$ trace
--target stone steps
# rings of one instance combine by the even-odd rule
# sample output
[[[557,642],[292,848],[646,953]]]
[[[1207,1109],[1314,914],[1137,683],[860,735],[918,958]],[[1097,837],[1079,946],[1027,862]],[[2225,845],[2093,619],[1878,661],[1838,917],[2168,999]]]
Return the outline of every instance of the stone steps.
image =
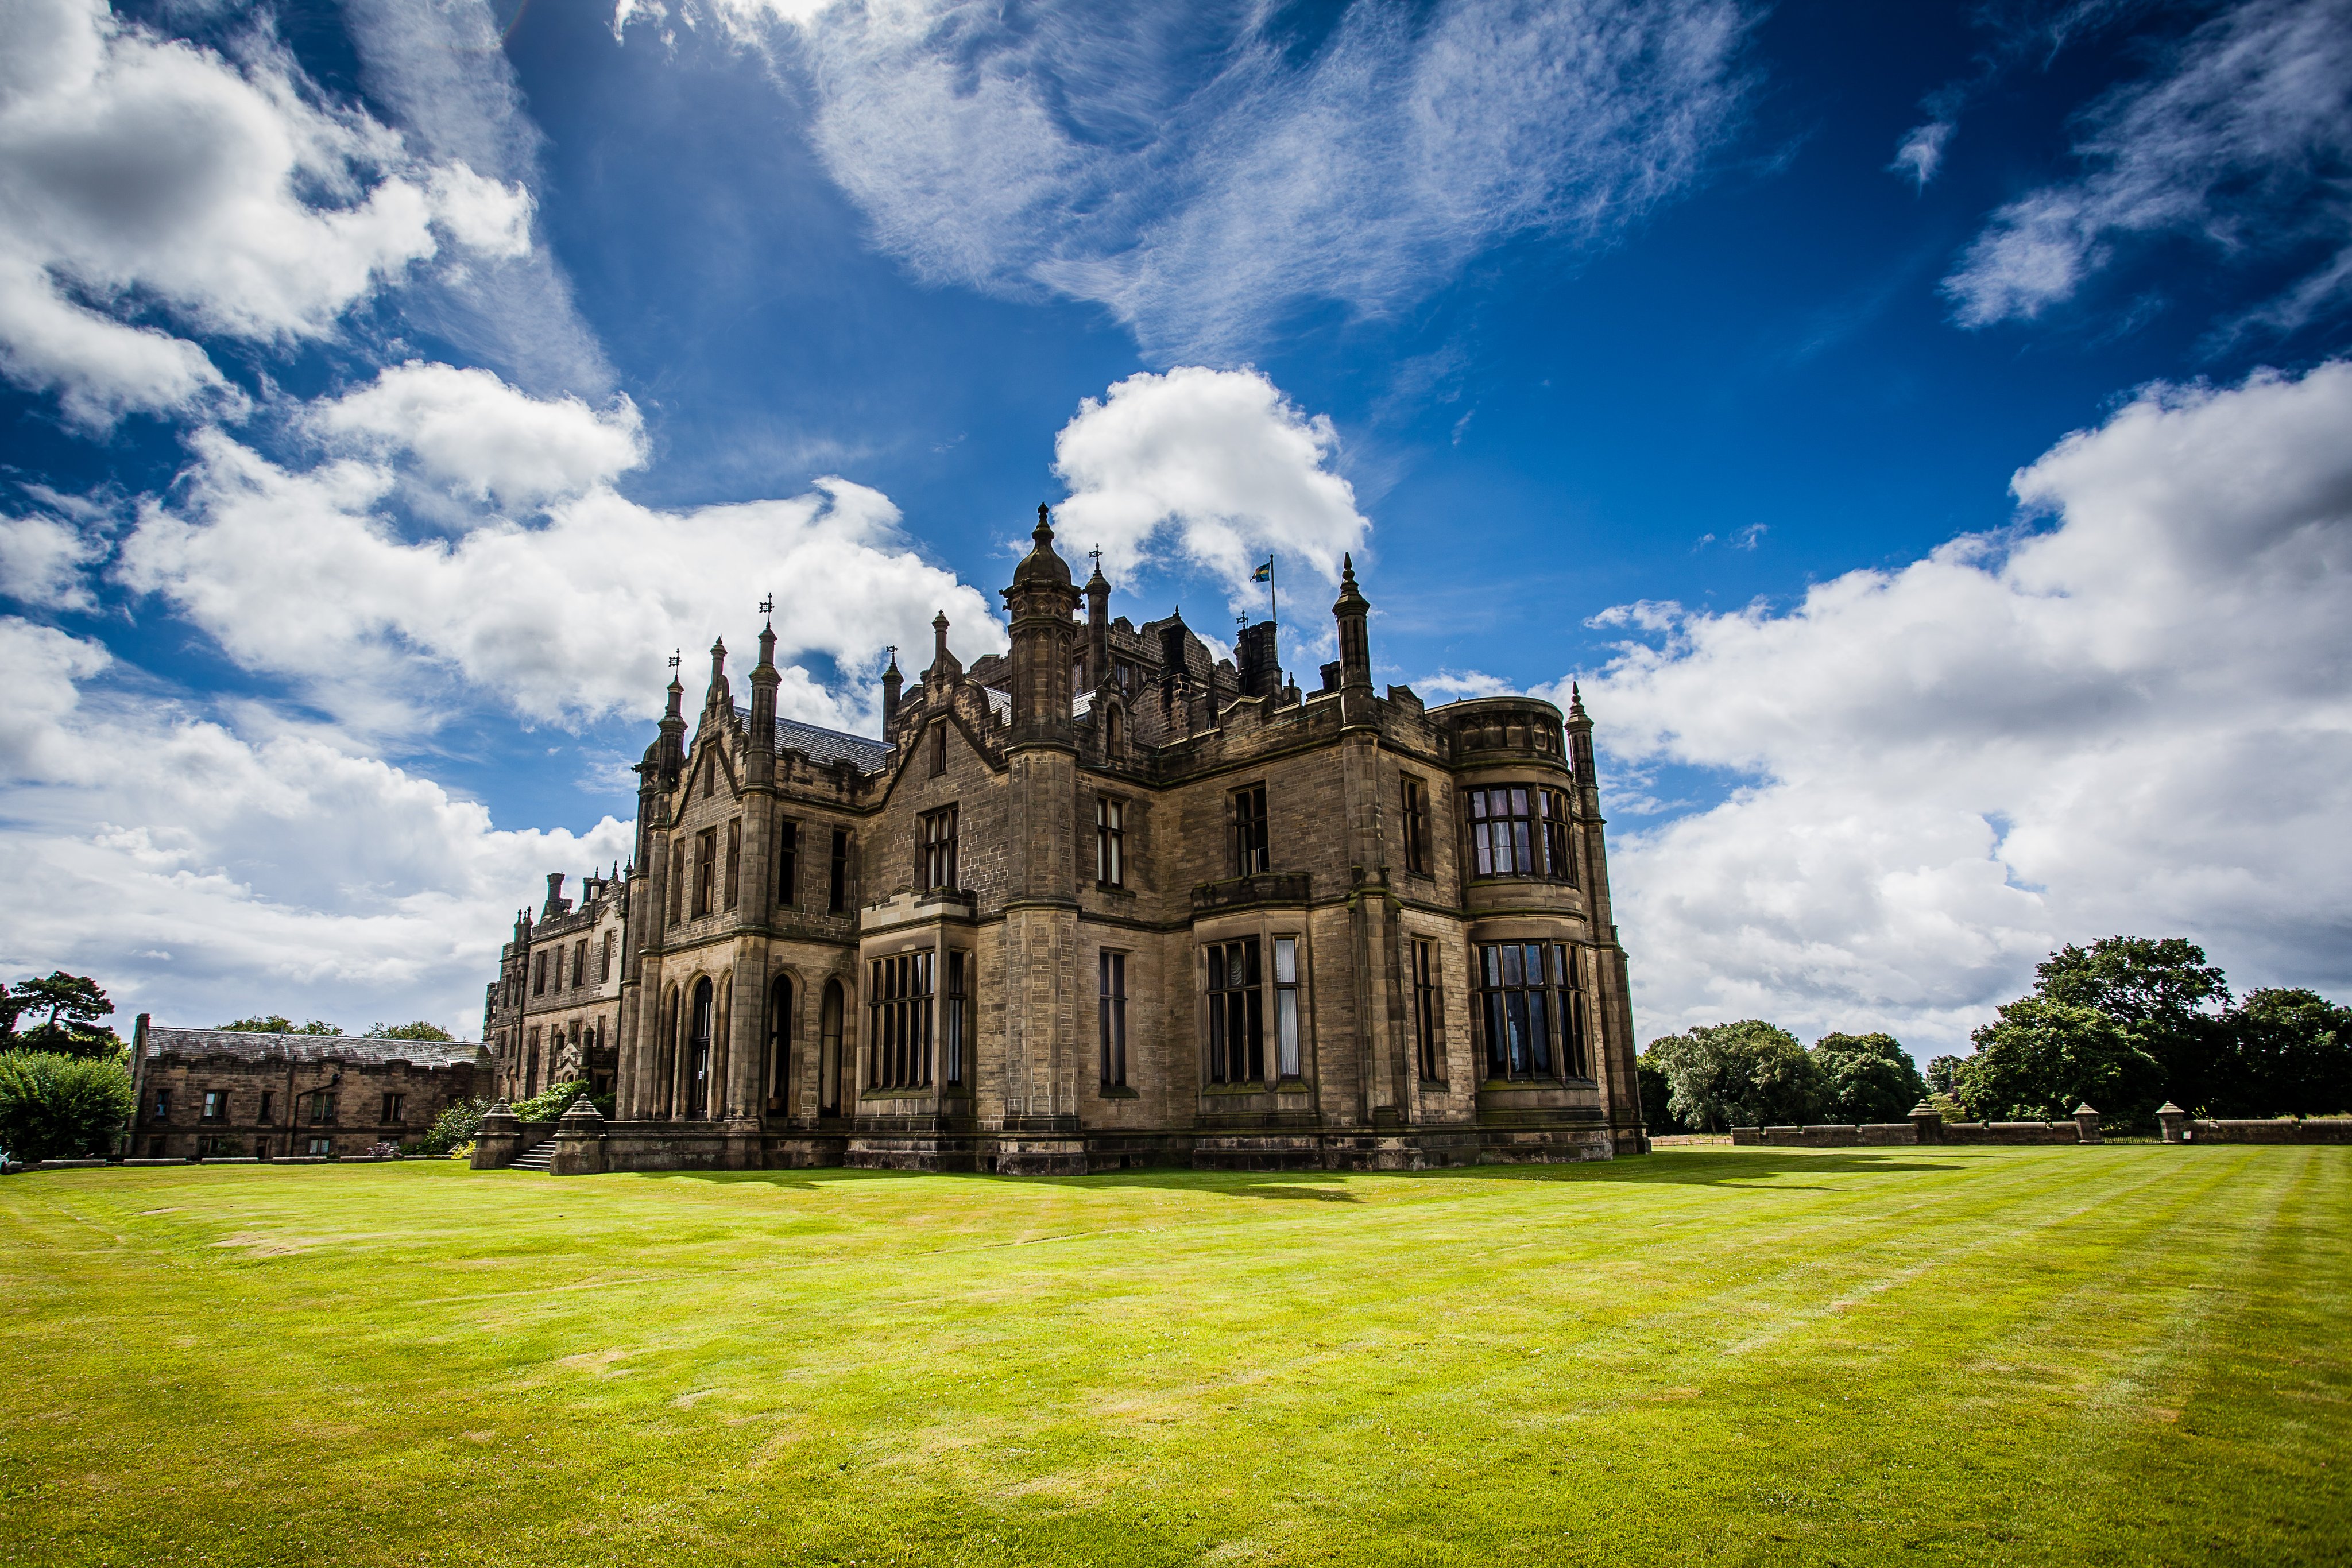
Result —
[[[551,1136],[517,1158],[508,1168],[549,1173],[551,1169],[551,1162],[554,1152],[554,1141]]]

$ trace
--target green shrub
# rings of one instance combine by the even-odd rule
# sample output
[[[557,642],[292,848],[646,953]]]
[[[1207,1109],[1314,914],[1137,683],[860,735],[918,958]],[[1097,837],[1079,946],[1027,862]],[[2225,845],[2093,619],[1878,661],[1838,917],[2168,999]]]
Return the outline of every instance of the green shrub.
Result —
[[[553,1120],[561,1116],[582,1094],[590,1092],[590,1086],[585,1081],[570,1081],[552,1085],[530,1099],[514,1103],[510,1107],[518,1119],[528,1122]],[[592,1103],[602,1115],[609,1119],[615,1113],[614,1097],[608,1094],[601,1097],[591,1094]]]
[[[128,1068],[120,1059],[99,1059],[34,1051],[0,1051],[0,1144],[13,1158],[27,1161],[105,1155],[118,1134],[126,1127],[135,1103]]]
[[[420,1142],[420,1151],[429,1155],[443,1154],[461,1145],[470,1147],[483,1117],[489,1110],[491,1102],[476,1099],[451,1103],[444,1110]]]

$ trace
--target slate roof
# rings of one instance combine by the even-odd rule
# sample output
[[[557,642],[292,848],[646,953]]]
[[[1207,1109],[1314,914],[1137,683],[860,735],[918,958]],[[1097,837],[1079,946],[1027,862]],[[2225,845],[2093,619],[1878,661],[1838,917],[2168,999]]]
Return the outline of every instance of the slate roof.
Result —
[[[890,747],[877,740],[781,717],[775,720],[776,750],[798,750],[818,764],[845,760],[862,772],[877,772],[886,766]],[[738,705],[736,711],[738,717],[749,723],[749,710]]]
[[[186,1029],[150,1025],[145,1035],[145,1055],[151,1060],[169,1054],[191,1060],[220,1055],[248,1061],[373,1063],[401,1061],[421,1067],[436,1068],[468,1063],[486,1065],[490,1058],[480,1041],[444,1041]]]

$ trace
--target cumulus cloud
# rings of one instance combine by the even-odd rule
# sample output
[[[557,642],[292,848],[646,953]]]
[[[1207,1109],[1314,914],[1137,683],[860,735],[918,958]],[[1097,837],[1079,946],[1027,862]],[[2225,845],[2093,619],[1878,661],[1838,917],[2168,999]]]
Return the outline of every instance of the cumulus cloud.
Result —
[[[1531,230],[1601,244],[1692,181],[1734,115],[1742,90],[1734,64],[1746,23],[1734,0],[1570,0],[1535,7],[1502,0],[1445,0],[1433,8],[1359,0],[1305,57],[1271,8],[1165,1],[1113,14],[1071,0],[1008,11],[950,0],[822,8],[772,0],[721,0],[714,14],[736,37],[776,43],[804,64],[814,93],[814,140],[832,176],[870,218],[878,242],[924,279],[1019,295],[1045,290],[1108,306],[1155,360],[1234,361],[1286,313],[1327,302],[1373,316],[1427,295],[1488,246]],[[655,9],[624,0],[615,26]]]
[[[257,37],[239,61],[118,21],[100,0],[24,0],[0,24],[0,371],[23,386],[56,392],[69,420],[100,427],[131,410],[170,410],[239,400],[201,347],[149,318],[158,314],[187,333],[272,342],[319,335],[363,294],[439,249],[435,227],[496,255],[510,252],[528,220],[528,199],[459,165],[419,166],[395,134],[363,113],[323,103],[283,49]]]
[[[2319,242],[2336,247],[2336,257],[2273,307],[2279,325],[2290,327],[2339,303],[2352,282],[2352,205],[2343,181],[2352,152],[2352,0],[2247,0],[2196,30],[2150,78],[2115,89],[2085,111],[2074,152],[2088,166],[2081,177],[2032,191],[1999,210],[1943,285],[1963,325],[2032,318],[2073,297],[2089,277],[2114,262],[2117,242],[2132,235],[2180,233],[2201,236],[2229,253],[2269,252]]]
[[[641,416],[625,393],[600,412],[576,397],[538,399],[522,394],[488,371],[411,361],[383,371],[373,382],[308,410],[303,423],[331,445],[381,459],[407,453],[427,482],[473,499],[527,508],[562,497],[580,495],[642,464],[646,455]]]
[[[497,830],[482,806],[454,798],[436,783],[298,729],[255,739],[141,685],[100,645],[13,617],[0,618],[0,674],[13,699],[0,717],[0,770],[12,807],[0,830],[0,871],[18,892],[0,915],[0,947],[20,967],[102,973],[125,1014],[150,1009],[170,1022],[207,1024],[257,1009],[326,1015],[356,1029],[376,1019],[427,1018],[469,1036],[478,1032],[482,988],[512,912],[548,869],[581,870],[629,854],[631,829],[607,817],[587,832]]]
[[[54,517],[34,514],[17,517],[0,517],[0,593],[21,603],[54,610],[89,611],[96,602],[87,570],[103,556],[102,547],[69,523]]]
[[[789,660],[820,655],[844,673],[871,666],[885,645],[926,646],[931,615],[945,608],[966,657],[1005,645],[982,595],[918,555],[884,495],[836,477],[797,497],[672,511],[642,507],[615,494],[603,478],[635,457],[634,410],[598,414],[575,402],[529,400],[483,372],[408,365],[319,412],[318,423],[337,437],[373,444],[373,452],[289,469],[213,428],[190,437],[195,458],[166,500],[150,499],[121,543],[115,570],[132,591],[159,595],[246,670],[288,678],[346,722],[392,731],[432,723],[436,679],[453,681],[529,720],[572,726],[658,703],[666,653],[749,625],[758,594],[777,593],[782,711],[816,723],[854,726],[870,720],[870,698]],[[401,460],[455,489],[547,499],[543,521],[468,513],[453,537],[407,538],[390,514]]]
[[[1336,583],[1343,553],[1361,548],[1370,524],[1357,511],[1351,485],[1329,468],[1339,441],[1328,416],[1305,414],[1258,371],[1180,367],[1162,374],[1141,372],[1113,385],[1102,400],[1088,398],[1055,438],[1055,471],[1072,492],[1059,511],[1063,534],[1078,549],[1099,544],[1114,574],[1170,556],[1219,577],[1236,596],[1249,596],[1248,576],[1270,550],[1286,556]]]
[[[1650,604],[1605,618],[1637,633],[1584,693],[1612,760],[1711,768],[1735,785],[1721,804],[1624,839],[1615,870],[1646,1036],[1706,1019],[1763,1013],[1805,1030],[1888,1026],[1916,1047],[1949,1047],[2029,979],[2031,964],[2056,944],[2118,932],[2198,936],[2241,982],[2352,987],[2352,363],[2333,361],[2299,379],[2263,372],[2233,388],[2154,388],[2095,429],[2069,436],[2013,480],[2020,502],[2055,524],[1962,538],[1900,570],[1859,570],[1811,589],[1797,608],[1714,614]]]

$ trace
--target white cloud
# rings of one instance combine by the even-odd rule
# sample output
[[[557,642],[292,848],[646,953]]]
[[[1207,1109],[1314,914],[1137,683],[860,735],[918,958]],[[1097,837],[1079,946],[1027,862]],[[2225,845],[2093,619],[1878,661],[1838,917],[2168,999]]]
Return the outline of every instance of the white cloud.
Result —
[[[2352,363],[2333,361],[2297,381],[2264,372],[2231,390],[2157,388],[2017,475],[2015,494],[2056,527],[1959,538],[1900,570],[1860,570],[1812,588],[1796,609],[1709,614],[1655,605],[1625,608],[1611,622],[1643,632],[1584,693],[1610,758],[1718,770],[1738,785],[1720,805],[1621,841],[1615,872],[1646,1037],[1695,1021],[1761,1013],[1804,1030],[1888,1026],[1916,1047],[1946,1048],[2030,979],[2030,965],[2057,943],[2117,933],[2195,936],[2243,983],[2308,983],[2342,994],[2352,977]]]
[[[58,610],[88,611],[96,603],[87,570],[102,557],[104,549],[68,523],[55,517],[36,514],[20,517],[0,517],[0,593],[26,605]]]
[[[2088,110],[2074,152],[2091,166],[2080,178],[2035,190],[2000,209],[1944,285],[1963,325],[2032,318],[2072,297],[2088,277],[2111,263],[2117,239],[2176,231],[2202,236],[2228,252],[2269,251],[2317,239],[2339,247],[2336,258],[2278,302],[2287,327],[2338,302],[2352,281],[2352,210],[2340,172],[2352,150],[2352,0],[2248,0],[2195,31],[2152,78],[2116,89]]]
[[[121,546],[117,570],[133,591],[159,594],[247,670],[286,677],[348,723],[394,731],[433,723],[436,680],[460,682],[528,720],[573,725],[658,704],[667,653],[733,631],[747,654],[753,602],[766,590],[777,594],[782,712],[830,726],[868,722],[874,695],[825,683],[792,658],[821,654],[846,673],[870,667],[886,644],[927,647],[930,616],[945,608],[964,657],[1004,646],[983,596],[916,553],[887,497],[836,477],[799,497],[673,511],[641,507],[614,493],[601,476],[635,455],[634,411],[599,416],[576,402],[526,400],[482,372],[405,366],[323,412],[331,423],[383,444],[366,457],[341,457],[298,473],[211,429],[190,437],[196,457],[166,502],[149,500]],[[457,490],[550,497],[543,524],[469,513],[453,538],[404,538],[385,505],[396,487],[395,446],[412,454],[433,478]]]
[[[1107,305],[1155,360],[1234,361],[1285,314],[1328,301],[1371,316],[1426,296],[1488,246],[1530,230],[1603,243],[1691,181],[1733,115],[1741,94],[1733,66],[1746,24],[1734,0],[1569,0],[1535,7],[1502,0],[1448,0],[1426,11],[1383,0],[1360,0],[1304,60],[1271,7],[1202,7],[1175,0],[1111,13],[1071,0],[1007,11],[950,0],[833,6],[723,0],[715,15],[736,37],[786,45],[814,84],[815,143],[832,176],[871,218],[878,242],[926,280],[1019,294],[1047,290]],[[616,27],[651,11],[629,0],[616,10]]]
[[[1250,597],[1249,573],[1273,550],[1336,582],[1343,553],[1361,548],[1370,525],[1358,511],[1350,484],[1328,468],[1339,443],[1328,415],[1306,415],[1258,371],[1180,367],[1162,374],[1139,373],[1112,386],[1103,400],[1083,399],[1078,413],[1055,436],[1055,471],[1072,492],[1058,512],[1065,545],[1076,551],[1101,545],[1110,571],[1122,575],[1141,562],[1170,553],[1220,578],[1236,597]]]
[[[577,398],[534,399],[516,391],[488,371],[412,361],[383,371],[373,383],[310,408],[302,422],[331,446],[382,459],[397,453],[410,453],[426,481],[462,496],[524,507],[585,492],[640,465],[646,455],[640,414],[625,393],[601,413]]]
[[[0,915],[0,946],[21,968],[96,973],[113,993],[124,1016],[149,1009],[167,1022],[209,1024],[251,1010],[327,1016],[352,1028],[422,1016],[469,1036],[478,1034],[482,990],[509,921],[548,870],[580,871],[629,853],[630,828],[607,817],[588,833],[498,831],[482,806],[455,799],[436,783],[298,729],[255,740],[150,692],[94,684],[124,675],[100,646],[10,617],[0,619],[0,674],[13,699],[0,717],[0,775],[12,806],[0,830],[0,872],[18,892]]]
[[[99,0],[25,0],[0,16],[0,55],[11,62],[0,83],[0,369],[23,386],[56,391],[69,420],[100,427],[131,409],[167,410],[237,398],[199,347],[142,318],[158,312],[192,333],[272,342],[322,334],[353,301],[437,251],[436,222],[465,242],[510,249],[523,198],[455,165],[427,170],[409,159],[398,136],[363,114],[320,102],[284,50],[257,38],[239,62],[116,20]]]

